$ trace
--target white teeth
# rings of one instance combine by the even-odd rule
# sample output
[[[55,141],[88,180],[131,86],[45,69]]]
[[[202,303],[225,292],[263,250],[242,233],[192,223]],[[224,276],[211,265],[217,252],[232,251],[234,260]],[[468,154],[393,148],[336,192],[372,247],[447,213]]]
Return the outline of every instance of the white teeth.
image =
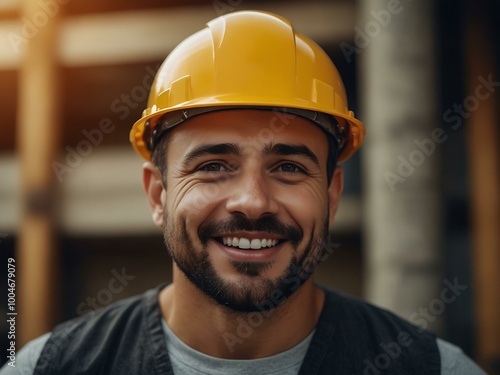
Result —
[[[245,238],[240,238],[238,247],[242,249],[249,249],[251,245],[249,240]]]
[[[223,244],[227,246],[238,247],[241,249],[253,249],[270,248],[276,246],[279,240],[273,239],[253,239],[251,240],[246,238],[230,237],[223,237],[222,240]]]
[[[250,247],[253,249],[260,249],[261,247],[261,240],[257,239],[253,239],[250,244]]]

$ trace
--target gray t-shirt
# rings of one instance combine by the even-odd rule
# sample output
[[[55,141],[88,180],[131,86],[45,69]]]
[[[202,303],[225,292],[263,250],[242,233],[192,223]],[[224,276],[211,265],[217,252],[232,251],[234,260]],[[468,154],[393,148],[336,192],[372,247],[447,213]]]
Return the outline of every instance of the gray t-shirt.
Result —
[[[314,332],[296,346],[286,351],[270,357],[252,360],[231,360],[218,358],[207,355],[191,348],[177,337],[163,320],[163,327],[166,334],[167,347],[173,371],[175,375],[222,375],[230,374],[247,375],[259,374],[288,375],[297,375],[304,359]]]
[[[214,375],[237,374],[267,374],[280,375],[297,374],[312,339],[312,334],[296,346],[286,351],[270,357],[253,360],[229,360],[212,357],[192,349],[184,343],[170,330],[165,322],[163,326],[169,354],[173,370],[176,375],[210,374]],[[437,343],[441,358],[441,375],[488,375],[464,354],[460,348],[438,338]],[[0,375],[32,375],[38,359],[43,348],[50,335],[49,332],[30,342],[16,354],[16,367],[12,367],[5,364],[0,371]]]

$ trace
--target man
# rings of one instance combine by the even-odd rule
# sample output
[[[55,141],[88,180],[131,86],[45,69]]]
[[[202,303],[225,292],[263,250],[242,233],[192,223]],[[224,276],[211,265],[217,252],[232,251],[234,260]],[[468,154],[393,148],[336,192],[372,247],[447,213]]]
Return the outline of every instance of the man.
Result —
[[[174,261],[173,283],[61,325],[27,346],[18,357],[26,373],[41,374],[469,374],[484,373],[455,347],[389,313],[358,300],[317,287],[310,276],[320,262],[330,255],[328,236],[342,191],[343,173],[336,163],[348,159],[362,144],[365,126],[347,109],[347,100],[341,79],[329,58],[313,41],[295,32],[287,20],[269,13],[248,11],[229,14],[211,21],[206,28],[185,40],[172,52],[158,71],[144,115],[133,127],[130,138],[135,150],[147,160],[144,166],[144,185],[155,224],[163,229],[166,246]]]

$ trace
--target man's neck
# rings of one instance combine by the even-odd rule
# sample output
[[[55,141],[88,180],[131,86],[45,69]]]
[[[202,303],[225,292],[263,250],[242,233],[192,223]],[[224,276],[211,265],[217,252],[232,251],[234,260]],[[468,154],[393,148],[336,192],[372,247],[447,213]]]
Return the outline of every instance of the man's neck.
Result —
[[[250,313],[241,313],[232,311],[217,304],[195,287],[179,270],[174,268],[174,282],[160,293],[160,304],[163,317],[174,333],[185,343],[194,349],[211,356],[230,359],[253,359],[267,357],[284,351],[298,344],[310,334],[316,325],[322,310],[324,301],[324,293],[314,285],[311,278],[290,297],[273,310]]]

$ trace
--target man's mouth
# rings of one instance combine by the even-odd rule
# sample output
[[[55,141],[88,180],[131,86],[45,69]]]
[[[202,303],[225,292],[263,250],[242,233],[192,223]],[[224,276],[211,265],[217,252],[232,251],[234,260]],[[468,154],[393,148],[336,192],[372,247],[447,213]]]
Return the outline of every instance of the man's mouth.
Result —
[[[214,240],[224,245],[229,247],[233,247],[241,249],[254,249],[256,250],[266,248],[271,248],[276,246],[280,244],[286,240],[279,239],[265,238],[260,239],[258,238],[250,239],[243,237],[235,237],[225,236],[223,237],[214,237]]]

